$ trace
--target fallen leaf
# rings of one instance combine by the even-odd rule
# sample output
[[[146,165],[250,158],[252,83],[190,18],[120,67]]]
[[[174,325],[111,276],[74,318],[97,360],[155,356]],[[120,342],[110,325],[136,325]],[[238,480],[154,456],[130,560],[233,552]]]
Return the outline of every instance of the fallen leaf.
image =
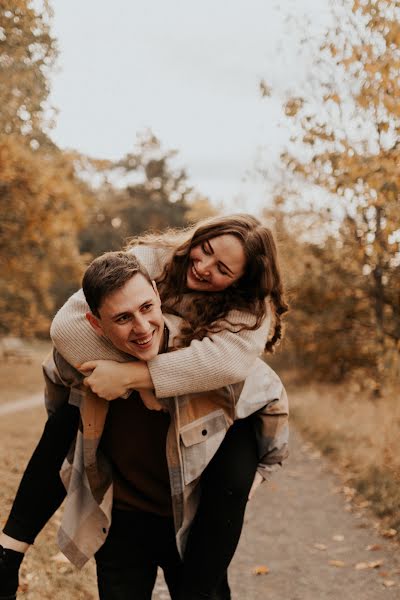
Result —
[[[380,577],[384,577],[386,578],[390,576],[390,573],[387,571],[380,571],[379,574]]]
[[[371,551],[378,551],[382,549],[382,545],[378,544],[371,544],[373,545],[368,545],[366,548],[366,550]]]
[[[51,560],[56,562],[69,563],[69,561],[65,555],[62,553],[60,552],[50,558],[52,559]]]
[[[339,560],[331,560],[327,562],[329,563],[328,564],[332,565],[330,566],[339,567],[337,568],[345,567],[345,563],[343,561]]]
[[[391,538],[395,536],[396,536],[397,532],[398,531],[392,528],[390,529],[381,531],[381,535],[386,538]]]
[[[367,562],[360,562],[355,565],[355,570],[361,570],[368,569],[369,567]]]
[[[380,560],[373,561],[368,563],[369,567],[367,568],[379,568],[383,563],[384,565],[384,560],[382,559],[378,559]]]
[[[370,505],[370,501],[366,500],[360,502],[356,505],[360,508],[365,508],[369,506]]]
[[[384,586],[387,587],[393,587],[396,583],[395,581],[391,580],[384,580],[383,583]]]
[[[269,567],[268,567],[265,565],[258,565],[260,566],[256,566],[253,570],[253,574],[258,575],[264,575],[269,573],[270,571]]]
[[[346,486],[344,486],[343,488],[343,492],[345,496],[351,497],[351,498],[355,496],[356,492],[356,490],[357,489]]]
[[[344,541],[344,536],[342,535],[335,535],[331,538],[335,541],[340,542]]]
[[[356,564],[355,567],[356,570],[373,569],[378,568],[384,563],[384,559],[380,559],[376,561],[362,562]]]
[[[72,573],[72,567],[67,565],[62,565],[58,567],[58,569],[59,573],[64,574],[68,573]]]
[[[327,550],[327,546],[324,544],[319,543],[315,543],[314,546],[317,549],[323,551],[323,550]]]

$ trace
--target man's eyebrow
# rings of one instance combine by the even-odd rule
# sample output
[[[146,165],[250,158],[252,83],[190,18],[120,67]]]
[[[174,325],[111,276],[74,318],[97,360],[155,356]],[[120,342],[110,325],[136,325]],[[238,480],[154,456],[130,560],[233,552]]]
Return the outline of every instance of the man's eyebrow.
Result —
[[[125,310],[118,313],[113,314],[111,317],[112,319],[116,319],[122,316],[128,315],[132,315],[134,313],[133,312],[129,310]],[[142,307],[153,303],[153,299],[149,299],[145,301],[144,301],[138,308],[139,311]]]
[[[235,275],[235,273],[224,263],[221,260],[217,261],[233,275]],[[214,250],[210,241],[208,240],[207,239],[207,243],[210,248],[212,253],[214,254]]]
[[[121,311],[123,312],[116,313],[111,315],[111,319],[115,319],[120,317],[123,316],[132,314],[131,311]]]

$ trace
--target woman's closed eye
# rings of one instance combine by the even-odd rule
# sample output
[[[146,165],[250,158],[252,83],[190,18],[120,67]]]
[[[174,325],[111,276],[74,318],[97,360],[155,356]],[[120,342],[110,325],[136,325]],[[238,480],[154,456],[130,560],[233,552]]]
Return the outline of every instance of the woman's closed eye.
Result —
[[[207,255],[211,255],[212,253],[211,249],[203,242],[201,246],[203,252]]]
[[[218,265],[218,269],[221,274],[223,275],[230,276],[230,275],[222,266]]]

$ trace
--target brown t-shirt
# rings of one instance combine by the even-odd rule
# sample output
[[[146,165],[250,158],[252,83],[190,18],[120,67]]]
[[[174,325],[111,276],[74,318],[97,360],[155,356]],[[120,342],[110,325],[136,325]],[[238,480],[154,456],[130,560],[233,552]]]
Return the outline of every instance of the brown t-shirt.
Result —
[[[137,392],[133,392],[128,399],[118,399],[110,402],[109,410],[101,442],[101,449],[111,461],[113,469],[114,499],[114,506],[119,509],[126,510],[142,510],[164,516],[172,516],[171,494],[166,453],[166,439],[170,421],[170,414],[160,411],[150,410],[146,408]]]

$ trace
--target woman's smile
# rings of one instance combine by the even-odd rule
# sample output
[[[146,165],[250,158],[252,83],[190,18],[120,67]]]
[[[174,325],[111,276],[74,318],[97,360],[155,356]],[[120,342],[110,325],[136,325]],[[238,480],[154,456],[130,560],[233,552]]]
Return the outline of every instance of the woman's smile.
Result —
[[[222,291],[230,286],[241,277],[245,269],[246,261],[243,247],[241,241],[235,236],[229,234],[225,234],[204,241],[192,247],[189,256],[190,259],[186,278],[187,287],[192,290],[208,292],[213,292]]]

